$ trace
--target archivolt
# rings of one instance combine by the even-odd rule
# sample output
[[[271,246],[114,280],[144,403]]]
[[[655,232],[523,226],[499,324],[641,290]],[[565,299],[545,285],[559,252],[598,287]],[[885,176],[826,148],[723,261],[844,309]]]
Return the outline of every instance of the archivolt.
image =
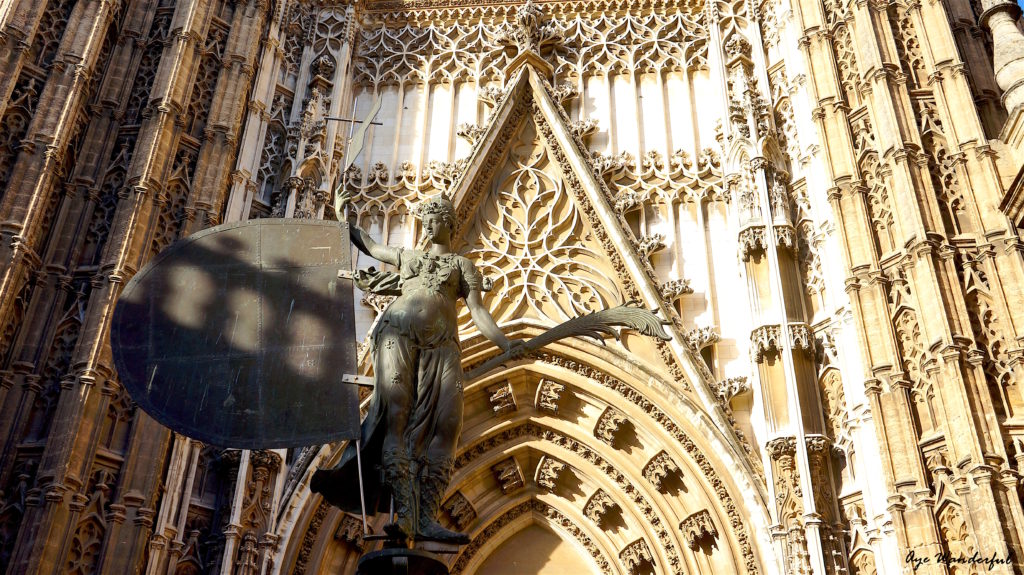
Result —
[[[669,381],[619,349],[576,343],[560,345],[532,360],[522,361],[466,386],[466,422],[449,496],[459,491],[467,494],[479,516],[465,524],[474,540],[451,560],[456,574],[484,560],[491,549],[529,523],[524,515],[576,542],[602,572],[631,572],[639,547],[641,560],[648,558],[659,573],[701,572],[709,569],[709,556],[703,557],[681,525],[694,515],[708,512],[717,526],[718,570],[726,560],[726,570],[760,572],[760,565],[747,524],[759,532],[767,527],[762,480],[742,465],[743,451],[710,425],[710,419]],[[531,467],[543,455],[567,464],[586,487],[570,499],[537,486],[532,468],[521,470],[523,487],[502,496],[491,468],[502,459],[513,457]],[[296,533],[281,528],[284,571],[299,555],[307,557],[308,573],[317,572],[318,552],[304,554],[296,547],[322,549],[324,544],[311,545],[309,529],[320,531],[312,538],[328,545],[342,518],[336,513],[321,526],[307,519],[319,501],[303,486],[291,497]],[[634,428],[636,453],[613,446],[595,436],[594,417],[610,408],[620,411]],[[582,504],[600,490],[620,509],[626,531],[609,534],[587,514]],[[543,379],[557,382],[575,397],[577,413],[544,411],[537,407],[534,391]],[[667,490],[647,472],[658,458],[676,466],[686,478],[684,490]],[[516,382],[517,410],[494,416],[489,390],[504,382]],[[472,336],[463,347],[468,364],[479,360],[483,344]],[[317,458],[319,466],[328,467],[340,453],[340,446],[324,447]],[[333,553],[356,553],[355,547]],[[712,450],[715,464],[705,453]],[[643,540],[628,542],[639,534]],[[728,478],[718,475],[728,469]]]

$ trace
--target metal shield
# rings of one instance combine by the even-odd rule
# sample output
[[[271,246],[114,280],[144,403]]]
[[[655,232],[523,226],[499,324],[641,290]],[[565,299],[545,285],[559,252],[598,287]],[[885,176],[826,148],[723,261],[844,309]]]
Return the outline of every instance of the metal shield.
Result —
[[[173,244],[137,273],[127,285],[116,305],[110,337],[114,360],[123,385],[140,407],[162,424],[185,435],[217,446],[253,449],[295,447],[360,437],[357,386],[342,381],[343,374],[355,374],[356,354],[351,280],[339,278],[339,271],[352,269],[348,224],[313,220],[261,219],[212,227]]]

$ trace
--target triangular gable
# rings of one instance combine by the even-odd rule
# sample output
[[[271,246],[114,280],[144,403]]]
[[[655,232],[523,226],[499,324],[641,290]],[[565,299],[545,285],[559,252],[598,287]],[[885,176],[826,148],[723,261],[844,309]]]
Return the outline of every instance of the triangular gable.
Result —
[[[648,261],[638,253],[629,227],[614,210],[609,200],[610,194],[604,181],[595,174],[582,142],[570,131],[568,115],[551,95],[551,87],[531,64],[521,66],[507,85],[504,97],[496,105],[489,124],[479,139],[451,193],[458,218],[453,236],[457,244],[461,240],[472,242],[473,238],[467,237],[481,211],[488,208],[481,202],[495,189],[494,177],[501,177],[501,170],[525,125],[532,122],[547,152],[558,167],[569,200],[584,217],[593,236],[591,243],[601,251],[624,301],[636,301],[673,322],[668,328],[673,340],[667,343],[648,343],[654,354],[642,354],[653,360],[657,357],[679,387],[697,394],[707,413],[717,420],[716,427],[725,431],[731,427],[719,414],[709,386],[712,376],[703,363],[686,344],[678,314],[661,296],[653,269]],[[557,323],[557,318],[548,317],[547,324]]]

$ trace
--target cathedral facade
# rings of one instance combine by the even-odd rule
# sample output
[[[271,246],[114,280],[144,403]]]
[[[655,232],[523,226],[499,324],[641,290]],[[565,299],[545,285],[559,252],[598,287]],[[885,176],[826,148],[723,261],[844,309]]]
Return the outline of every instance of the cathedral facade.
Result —
[[[336,463],[345,444],[251,451],[206,445],[170,432],[137,408],[119,383],[109,347],[111,316],[124,283],[172,241],[221,223],[268,217],[337,219],[332,204],[338,189],[350,196],[347,214],[387,246],[415,247],[419,238],[416,203],[444,193],[459,213],[453,242],[488,278],[485,303],[509,337],[530,338],[572,317],[633,301],[658,312],[673,338],[665,343],[627,332],[603,345],[568,338],[465,384],[464,426],[442,520],[472,540],[446,559],[452,573],[777,574],[1018,573],[1024,570],[1024,242],[1024,175],[1024,39],[1016,5],[1004,0],[564,0],[520,3],[479,0],[15,0],[0,4],[0,569],[9,574],[350,574],[366,549],[361,518],[332,508],[308,488],[313,471]],[[468,371],[497,353],[463,312],[463,364]],[[357,293],[357,337],[364,338],[389,299]],[[358,156],[352,135],[370,118]],[[364,343],[360,370],[371,371]]]

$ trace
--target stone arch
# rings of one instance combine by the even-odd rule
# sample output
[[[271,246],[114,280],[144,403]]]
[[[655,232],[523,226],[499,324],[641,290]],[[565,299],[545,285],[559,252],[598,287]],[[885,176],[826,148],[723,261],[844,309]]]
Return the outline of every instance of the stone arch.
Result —
[[[544,525],[586,554],[601,571],[626,574],[647,572],[633,569],[648,559],[657,573],[758,572],[774,559],[766,542],[768,520],[762,484],[740,460],[746,456],[681,389],[682,385],[617,348],[573,341],[555,345],[537,358],[522,360],[470,383],[466,386],[464,428],[441,522],[465,530],[474,542],[449,560],[458,572],[470,573],[500,544],[528,524]],[[321,509],[322,501],[307,490],[311,467],[283,508],[294,517],[284,519],[278,561],[283,572],[321,573],[321,557],[331,555],[335,564],[351,565],[360,548],[332,540],[345,516],[334,509]],[[464,341],[464,363],[469,367],[494,351],[478,335]],[[538,467],[547,457],[566,467],[551,488],[542,485]],[[457,495],[469,501],[471,519],[460,524],[451,513],[449,505]],[[342,451],[338,445],[323,447],[315,465],[329,467]],[[511,487],[502,491],[499,464],[511,459],[514,466]],[[544,393],[542,385],[560,386],[560,398]],[[615,508],[592,510],[587,507],[595,497],[602,500],[597,507]],[[353,556],[340,562],[339,555],[347,552]]]

